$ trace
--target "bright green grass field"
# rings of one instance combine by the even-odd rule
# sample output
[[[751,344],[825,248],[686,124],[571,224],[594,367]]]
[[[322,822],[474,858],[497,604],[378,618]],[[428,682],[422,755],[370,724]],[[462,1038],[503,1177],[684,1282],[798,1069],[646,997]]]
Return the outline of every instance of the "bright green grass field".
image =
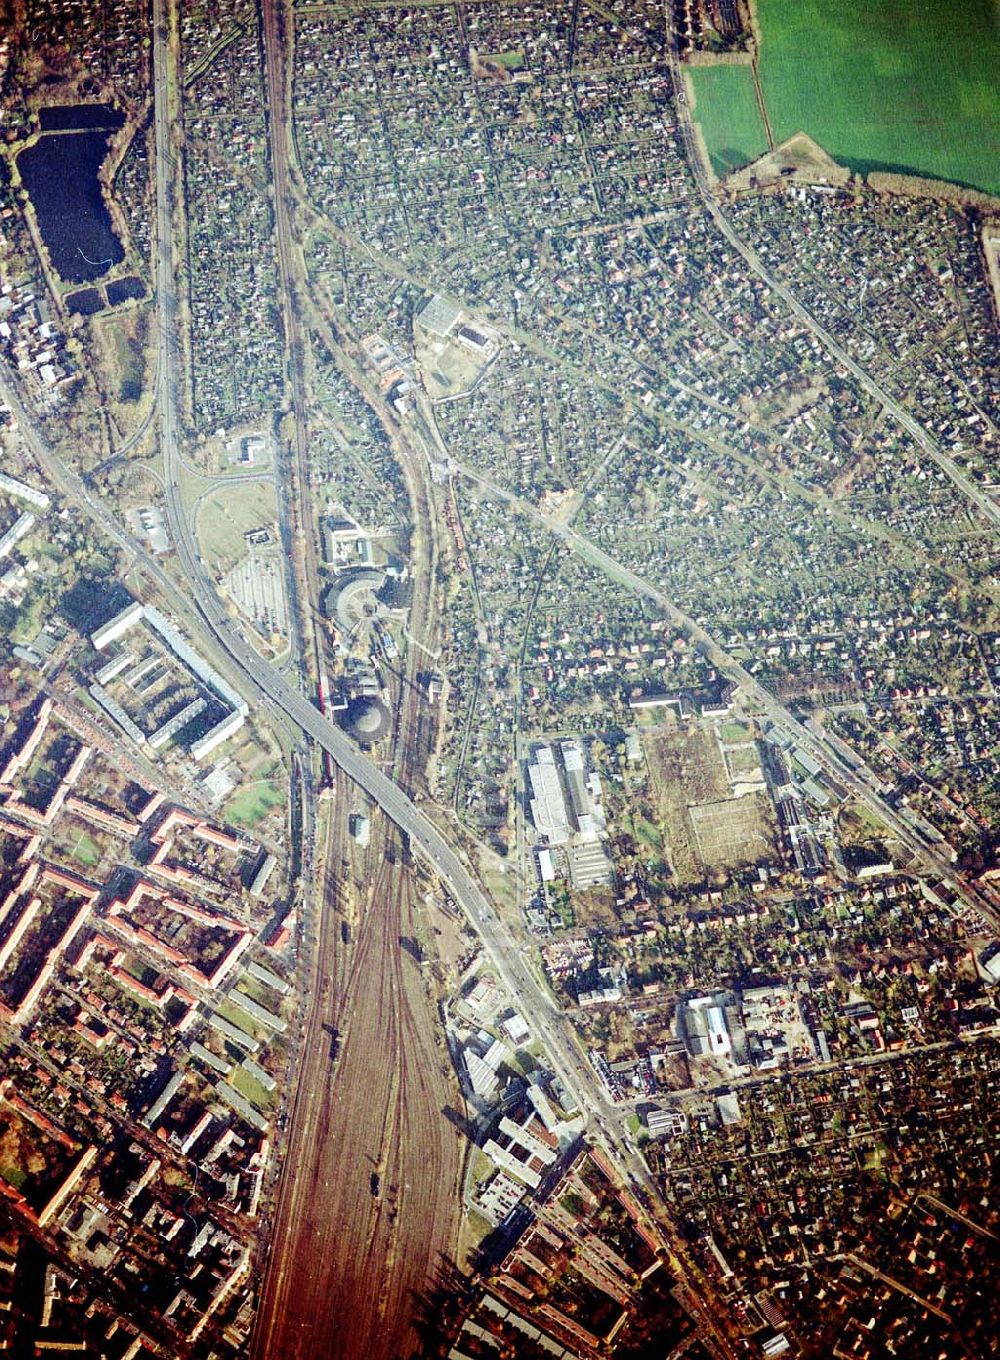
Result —
[[[250,829],[256,825],[274,808],[280,805],[284,800],[284,792],[271,780],[259,780],[237,791],[226,806],[225,813],[227,820],[238,826]]]
[[[895,169],[952,181],[1000,194],[1000,0],[757,0],[760,31],[759,74],[775,141],[780,142],[801,129],[815,138],[834,158],[857,169]]]
[[[692,67],[688,72],[695,95],[694,118],[700,124],[714,169],[720,175],[725,175],[763,154],[768,149],[766,135],[754,88],[752,74],[748,66],[721,65],[713,67]]]

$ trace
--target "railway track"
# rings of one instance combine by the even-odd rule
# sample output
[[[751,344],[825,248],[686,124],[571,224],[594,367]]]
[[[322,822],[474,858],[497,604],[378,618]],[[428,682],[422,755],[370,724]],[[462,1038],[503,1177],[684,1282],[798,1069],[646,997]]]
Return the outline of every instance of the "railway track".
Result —
[[[320,589],[314,520],[309,492],[310,476],[308,453],[308,394],[305,368],[306,340],[302,323],[304,264],[296,259],[297,247],[291,221],[291,206],[294,201],[289,175],[288,122],[291,115],[286,68],[285,28],[288,20],[279,0],[263,0],[260,7],[274,207],[274,223],[286,357],[286,377],[292,423],[292,437],[288,454],[291,459],[278,493],[285,497],[288,513],[281,516],[282,533],[288,562],[294,637],[297,632],[298,669],[316,691],[325,672],[323,637],[316,623]],[[280,480],[285,451],[280,448],[277,462]]]
[[[413,932],[415,892],[412,873],[392,828],[386,825],[372,841],[372,855],[383,859],[367,887],[352,945],[342,944],[338,906],[328,895],[323,907],[320,970],[304,1041],[304,1054],[274,1228],[275,1247],[260,1306],[253,1353],[263,1358],[387,1357],[411,1353],[413,1296],[426,1291],[442,1252],[449,1253],[457,1226],[457,1182],[462,1150],[441,1109],[454,1095],[444,1071],[419,965],[400,947],[400,938]],[[345,1038],[339,1059],[331,1063],[328,1028],[332,1023]],[[331,831],[331,851],[346,843],[343,828]],[[379,1176],[379,1193],[372,1194],[372,1174]],[[331,857],[328,872],[343,861]]]
[[[420,966],[401,948],[401,938],[414,932],[415,884],[407,856],[394,826],[377,823],[371,847],[357,873],[366,886],[359,891],[345,870],[359,854],[348,833],[349,792],[338,775],[325,848],[323,891],[317,910],[312,998],[302,1042],[302,1056],[253,1347],[260,1360],[396,1356],[413,1350],[413,1296],[424,1292],[457,1237],[459,1141],[440,1110],[457,1096],[436,1043],[437,1017],[424,993]],[[289,210],[295,190],[289,182],[282,37],[283,14],[275,0],[261,0],[270,110],[277,240],[286,316],[293,439],[291,479],[295,488],[302,633],[310,638],[317,681],[325,672],[321,635],[312,615],[320,587],[308,488],[307,401],[301,292],[292,292],[305,270],[296,266]],[[411,509],[416,569],[409,626],[421,641],[432,642],[438,628],[434,504],[426,466],[383,414],[383,423],[400,459]],[[434,716],[424,701],[416,646],[394,674],[396,709],[393,775],[404,788],[422,788],[426,761],[434,741]],[[335,335],[318,314],[317,330],[367,401],[380,413],[381,403],[364,379],[363,363],[347,336]],[[353,906],[350,944],[340,930],[348,905]]]

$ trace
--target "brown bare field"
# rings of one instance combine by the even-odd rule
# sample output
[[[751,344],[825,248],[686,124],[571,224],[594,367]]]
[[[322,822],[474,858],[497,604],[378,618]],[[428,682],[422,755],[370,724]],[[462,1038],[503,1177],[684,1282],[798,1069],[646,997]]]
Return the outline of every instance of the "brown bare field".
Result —
[[[722,801],[728,793],[725,772],[713,734],[692,723],[677,723],[648,731],[644,738],[647,761],[651,776],[655,801],[665,836],[666,848],[672,871],[679,883],[699,882],[703,877],[703,866],[698,849],[697,837],[688,809],[693,804]]]
[[[663,829],[671,868],[679,883],[701,882],[707,871],[753,862],[765,855],[774,840],[769,804],[764,794],[751,794],[735,800],[728,797],[727,771],[713,731],[690,722],[665,726],[649,731],[644,738],[654,797]]]
[[[433,952],[438,956],[445,978],[457,979],[459,962],[468,954],[473,937],[463,918],[455,908],[447,906],[442,898],[435,894],[425,903],[428,927],[433,938]]]

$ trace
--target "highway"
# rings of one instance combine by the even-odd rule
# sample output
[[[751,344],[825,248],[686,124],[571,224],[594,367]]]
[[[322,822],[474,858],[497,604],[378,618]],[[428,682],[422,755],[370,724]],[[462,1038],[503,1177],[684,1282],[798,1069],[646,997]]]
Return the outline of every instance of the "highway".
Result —
[[[177,409],[176,274],[173,255],[169,88],[176,88],[176,72],[172,72],[166,0],[153,0],[157,214],[158,234],[157,295],[164,349],[158,372],[161,448],[164,456],[167,523],[199,617],[195,638],[205,643],[207,634],[226,653],[245,693],[278,714],[285,714],[298,729],[324,750],[344,773],[367,794],[404,833],[412,852],[428,863],[476,931],[501,981],[532,1021],[568,1093],[580,1108],[603,1123],[615,1108],[593,1091],[597,1078],[584,1067],[569,1021],[561,1015],[549,991],[536,979],[524,961],[523,951],[459,855],[398,785],[375,765],[340,728],[331,723],[282,673],[262,659],[245,640],[223,606],[202,563],[179,489],[180,456]],[[130,537],[115,526],[115,539],[134,550]]]
[[[172,103],[180,84],[175,58],[176,44],[171,45],[170,23],[171,7],[167,0],[153,0],[153,62],[156,195],[156,292],[162,360],[157,369],[161,453],[163,457],[167,519],[183,574],[197,584],[203,613],[207,590],[213,603],[211,612],[217,616],[223,613],[211,581],[204,570],[180,493],[180,451],[178,438],[177,387],[178,380],[176,266],[174,246],[174,179],[176,168],[171,149]]]
[[[81,480],[46,449],[7,383],[1,384],[35,453],[64,494],[77,501],[123,549],[133,554],[184,616],[197,646],[225,654],[241,690],[277,718],[286,717],[299,732],[317,744],[403,831],[412,853],[427,862],[477,933],[501,983],[528,1019],[572,1101],[596,1123],[599,1138],[665,1232],[669,1233],[651,1176],[623,1130],[623,1112],[611,1104],[582,1054],[571,1023],[529,967],[522,946],[494,908],[465,862],[432,822],[397,785],[276,668],[264,661],[248,644],[224,608],[202,563],[180,492],[180,423],[178,414],[177,273],[174,245],[174,162],[171,150],[172,100],[179,86],[170,39],[169,0],[153,0],[154,119],[156,147],[157,297],[161,341],[157,401],[164,468],[166,515],[181,570],[189,586],[189,599],[179,599],[179,587],[88,492]],[[829,350],[894,416],[994,522],[1000,522],[1000,512],[978,492],[931,442],[919,424],[850,359],[742,242],[712,199],[689,145],[692,168],[718,229]],[[683,622],[724,672],[738,679],[754,702],[872,809],[927,863],[929,856],[900,818],[831,749],[800,724],[689,619]],[[682,617],[665,597],[570,528],[546,522],[574,550],[633,589],[651,597],[671,616]],[[675,1239],[672,1244],[690,1284],[698,1285],[698,1274]],[[730,1345],[713,1327],[719,1355],[731,1355]],[[706,1306],[691,1297],[690,1306],[705,1321]],[[686,141],[691,135],[683,115],[681,121]]]
[[[158,372],[160,429],[165,471],[167,519],[182,570],[189,581],[201,623],[199,635],[209,632],[228,657],[249,696],[286,715],[299,730],[329,754],[338,767],[374,801],[406,836],[412,852],[427,861],[478,933],[496,971],[506,987],[533,1018],[541,1039],[552,1048],[552,1062],[573,1098],[592,1115],[605,1117],[611,1107],[593,1097],[582,1082],[578,1048],[567,1040],[566,1026],[550,994],[534,977],[523,960],[523,952],[464,863],[433,823],[387,775],[275,668],[263,660],[244,639],[220,601],[202,564],[180,493],[176,366],[177,362],[175,271],[173,255],[169,88],[176,88],[176,72],[172,72],[166,0],[153,0],[158,249],[157,296],[165,348]],[[120,529],[115,537],[129,541]]]
[[[564,1035],[557,1034],[558,1012],[550,994],[537,982],[523,962],[521,950],[462,860],[410,798],[274,667],[263,661],[235,628],[201,562],[180,494],[176,366],[177,362],[175,272],[173,256],[169,88],[177,88],[170,67],[167,0],[153,0],[158,249],[157,292],[165,359],[158,369],[161,442],[165,468],[167,519],[183,572],[190,583],[202,623],[226,653],[249,694],[287,715],[298,729],[326,751],[342,771],[368,795],[405,834],[412,851],[428,862],[478,933],[501,979],[545,1033],[539,1035],[555,1046],[553,1061],[575,1100],[594,1113],[577,1077],[575,1054],[567,1053]]]
[[[171,225],[173,193],[170,178],[170,115],[167,92],[172,85],[166,0],[154,0],[155,129],[157,150],[157,217],[158,229],[157,292],[162,330],[166,336],[163,363],[159,366],[161,439],[165,468],[167,518],[183,572],[190,582],[204,631],[207,627],[235,667],[246,691],[273,709],[284,712],[301,732],[313,739],[407,836],[411,849],[429,863],[479,934],[501,979],[534,1015],[549,1015],[554,1037],[557,1010],[549,993],[536,981],[522,961],[521,950],[458,855],[408,796],[274,667],[263,661],[235,628],[201,562],[179,491],[179,449],[176,404],[176,297]],[[575,1098],[585,1105],[571,1062],[562,1062],[560,1074]]]
[[[298,271],[295,266],[295,239],[291,229],[288,142],[284,95],[286,83],[282,20],[277,4],[265,0],[260,9],[264,58],[273,192],[274,238],[276,243],[287,374],[286,389],[291,405],[293,432],[290,475],[281,475],[285,452],[279,447],[274,455],[282,504],[279,509],[280,528],[287,559],[285,574],[289,590],[294,663],[289,673],[297,672],[305,683],[318,685],[324,670],[321,640],[315,627],[313,611],[318,607],[320,588],[315,539],[311,527],[308,455],[307,394],[304,366],[305,342],[301,332],[298,280],[305,276],[304,263]]]

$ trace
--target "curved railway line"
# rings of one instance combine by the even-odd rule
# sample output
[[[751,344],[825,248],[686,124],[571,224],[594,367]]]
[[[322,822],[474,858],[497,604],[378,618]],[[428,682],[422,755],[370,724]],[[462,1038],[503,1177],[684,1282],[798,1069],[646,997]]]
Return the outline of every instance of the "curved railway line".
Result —
[[[398,1356],[413,1353],[413,1298],[427,1293],[456,1236],[461,1139],[443,1113],[456,1091],[418,965],[401,947],[401,937],[414,934],[416,882],[396,829],[434,870],[481,939],[500,981],[526,1011],[564,1084],[655,1217],[655,1185],[623,1137],[620,1113],[609,1106],[580,1053],[571,1025],[533,974],[514,938],[456,847],[403,791],[416,787],[427,716],[414,683],[405,683],[399,702],[398,765],[391,779],[313,706],[300,689],[253,653],[224,610],[198,556],[178,486],[176,283],[172,257],[173,189],[169,157],[172,96],[169,32],[174,0],[153,0],[153,23],[158,223],[157,293],[164,339],[157,391],[167,511],[185,587],[170,578],[39,439],[26,435],[58,487],[137,560],[190,626],[194,642],[224,661],[246,695],[328,753],[337,767],[323,899],[315,913],[309,1009],[305,1020],[300,1070],[274,1214],[273,1248],[262,1290],[253,1353],[261,1360]],[[741,680],[767,713],[913,845],[913,836],[857,774],[842,768],[836,753],[790,715],[659,593],[570,528],[561,532],[570,547],[624,586],[656,601],[706,647],[723,672]],[[383,809],[364,868],[382,861],[361,887],[365,909],[350,945],[340,935],[344,860],[355,854],[347,835],[349,779]],[[262,0],[277,198],[288,184],[284,70],[278,51],[287,44],[281,0]],[[287,290],[296,468],[305,470],[305,378],[293,341],[299,315],[291,292],[295,261],[286,253],[282,276]],[[743,242],[705,197],[717,228],[839,359],[840,350]],[[960,487],[966,489],[944,456],[866,374],[866,389],[878,396]],[[694,1313],[709,1325],[699,1279],[682,1243],[673,1242]],[[434,645],[436,598],[431,585],[415,598],[415,618]],[[409,484],[416,518],[424,515],[432,536],[431,493]],[[289,200],[276,209],[278,250],[290,251]],[[350,1038],[333,1054],[330,1025]],[[719,1355],[731,1354],[722,1336],[714,1336]],[[415,676],[416,648],[402,674]],[[301,498],[291,512],[304,530]],[[373,1195],[371,1173],[380,1175],[379,1193]],[[425,473],[416,454],[411,472]]]
[[[302,1042],[298,1080],[254,1340],[254,1354],[261,1357],[390,1357],[412,1351],[414,1299],[431,1288],[441,1254],[450,1253],[457,1236],[461,1147],[442,1110],[458,1092],[437,1047],[436,1022],[418,966],[402,948],[402,938],[414,934],[414,877],[396,830],[388,821],[378,825],[361,871],[377,866],[362,890],[343,874],[358,853],[348,834],[350,787],[338,771],[330,813],[323,892],[316,910],[313,989]],[[289,383],[294,430],[291,456],[302,590],[300,619],[312,642],[317,681],[325,672],[321,630],[314,625],[319,579],[310,507],[303,295],[291,291],[306,270],[296,267],[290,217],[295,192],[289,178],[287,95],[281,7],[264,0],[262,14],[275,190],[275,227],[284,296]],[[390,423],[386,430],[397,449],[411,508],[415,571],[410,625],[419,639],[432,642],[438,624],[433,507],[426,466]],[[423,784],[426,758],[433,745],[434,717],[424,700],[414,647],[391,682],[395,697],[394,779],[412,792]],[[378,410],[360,364],[319,316],[318,332],[365,398]],[[355,897],[352,944],[342,932],[343,908]]]

